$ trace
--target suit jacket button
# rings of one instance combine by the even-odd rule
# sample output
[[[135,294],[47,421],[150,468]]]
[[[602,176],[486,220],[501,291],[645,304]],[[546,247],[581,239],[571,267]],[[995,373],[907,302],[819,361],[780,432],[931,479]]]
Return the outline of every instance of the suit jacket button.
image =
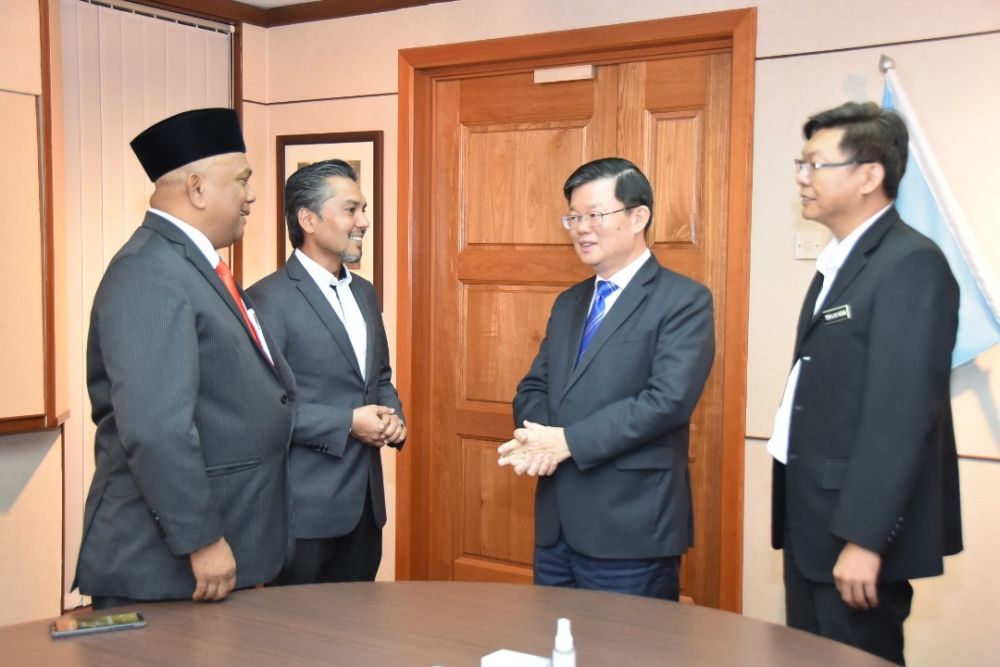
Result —
[[[287,404],[288,400],[288,398],[287,394],[282,394],[281,398],[280,400],[282,404]]]

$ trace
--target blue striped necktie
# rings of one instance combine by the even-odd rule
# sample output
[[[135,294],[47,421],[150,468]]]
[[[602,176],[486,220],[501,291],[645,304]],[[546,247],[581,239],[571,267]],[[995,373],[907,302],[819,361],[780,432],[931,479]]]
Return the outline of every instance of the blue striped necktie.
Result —
[[[597,280],[597,286],[596,295],[586,320],[585,326],[575,364],[578,364],[599,326],[605,315],[606,309],[605,299],[618,289],[618,286],[610,281],[602,280]]]

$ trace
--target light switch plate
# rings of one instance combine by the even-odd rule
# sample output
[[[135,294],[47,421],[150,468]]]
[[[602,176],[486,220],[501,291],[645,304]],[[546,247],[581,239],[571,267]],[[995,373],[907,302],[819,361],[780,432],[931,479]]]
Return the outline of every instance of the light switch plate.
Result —
[[[820,231],[799,231],[794,234],[794,258],[802,260],[811,259],[816,259],[822,250],[825,243],[825,235]]]

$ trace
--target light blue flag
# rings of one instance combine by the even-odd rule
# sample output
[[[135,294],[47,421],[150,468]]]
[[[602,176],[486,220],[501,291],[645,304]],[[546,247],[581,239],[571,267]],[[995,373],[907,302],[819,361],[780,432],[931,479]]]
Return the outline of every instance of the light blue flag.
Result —
[[[965,221],[952,219],[951,223],[939,200],[944,184],[930,182],[925,167],[928,159],[919,159],[930,154],[919,143],[923,133],[913,131],[915,120],[907,107],[897,82],[892,80],[894,72],[887,70],[882,107],[900,111],[911,130],[909,146],[910,159],[900,185],[895,205],[904,221],[934,241],[942,250],[960,287],[959,328],[952,359],[953,368],[968,362],[1000,341],[1000,320],[981,284],[982,276],[977,281],[977,274],[989,273],[989,266],[972,264],[980,257],[968,258],[954,232],[954,226]]]

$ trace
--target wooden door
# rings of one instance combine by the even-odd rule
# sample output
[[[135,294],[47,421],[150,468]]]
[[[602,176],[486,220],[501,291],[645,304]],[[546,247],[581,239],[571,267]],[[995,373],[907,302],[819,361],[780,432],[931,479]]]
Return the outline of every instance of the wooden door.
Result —
[[[732,506],[733,489],[725,481],[738,469],[742,488],[742,436],[736,466],[726,445],[726,419],[744,403],[725,409],[727,349],[726,314],[740,311],[726,303],[732,269],[731,142],[732,51],[715,43],[634,57],[601,57],[588,79],[536,85],[532,68],[500,63],[488,71],[428,72],[426,85],[400,103],[425,108],[427,116],[406,119],[415,151],[412,208],[427,217],[410,219],[407,230],[418,240],[407,253],[410,275],[402,277],[411,299],[402,311],[401,325],[412,337],[402,345],[404,400],[409,392],[410,452],[401,459],[399,577],[524,582],[531,581],[534,481],[497,467],[496,447],[512,435],[511,398],[538,349],[554,297],[568,286],[592,275],[576,256],[558,218],[567,210],[561,186],[575,167],[594,158],[618,154],[635,162],[652,180],[656,201],[650,243],[661,263],[710,286],[716,301],[717,361],[692,425],[691,470],[695,506],[696,546],[683,561],[682,593],[707,606],[739,607],[732,579],[719,574],[733,545],[732,522],[723,509]],[[734,354],[738,377],[745,376],[745,358]]]
[[[426,266],[432,274],[431,393],[437,406],[431,415],[431,460],[442,462],[430,468],[431,507],[441,507],[430,527],[430,578],[437,579],[531,581],[534,481],[497,467],[496,447],[510,438],[513,428],[511,404],[515,388],[537,351],[553,300],[565,286],[589,275],[569,245],[559,217],[566,212],[560,189],[568,173],[593,156],[613,153],[615,142],[616,67],[599,68],[593,80],[535,85],[532,71],[438,82],[434,91],[434,176],[432,180],[434,259]]]

